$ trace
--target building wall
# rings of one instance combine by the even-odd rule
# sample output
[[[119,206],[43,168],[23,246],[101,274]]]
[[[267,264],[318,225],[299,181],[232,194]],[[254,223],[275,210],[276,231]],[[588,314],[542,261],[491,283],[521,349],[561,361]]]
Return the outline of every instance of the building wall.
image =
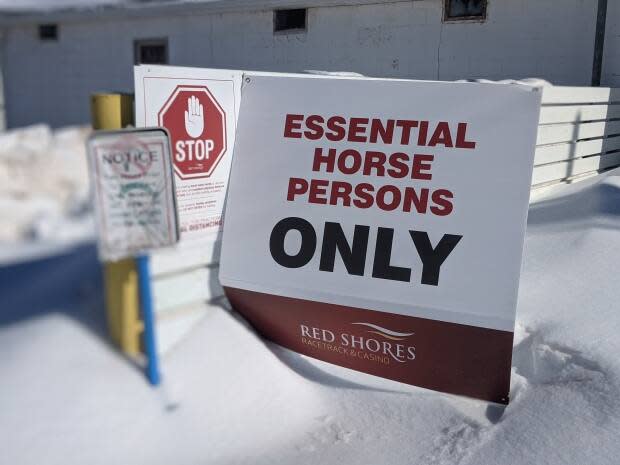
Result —
[[[602,80],[601,84],[610,87],[620,87],[620,0],[608,0],[605,42],[603,60]]]
[[[4,78],[3,73],[4,65],[4,33],[0,30],[0,131],[5,129],[6,127],[5,99],[4,86]]]
[[[70,22],[59,24],[59,42],[39,42],[36,25],[15,26],[7,31],[5,49],[6,57],[5,84],[8,124],[13,127],[44,121],[56,126],[87,122],[89,118],[88,96],[94,91],[107,90],[132,91],[133,39],[168,37],[170,64],[179,65],[298,72],[305,70],[353,71],[372,76],[450,80],[466,78],[486,78],[491,79],[539,77],[557,84],[588,85],[591,78],[597,0],[489,0],[488,19],[484,22],[442,23],[442,0],[417,0],[387,4],[312,8],[308,10],[307,33],[287,35],[273,35],[272,11],[247,12],[143,19]]]

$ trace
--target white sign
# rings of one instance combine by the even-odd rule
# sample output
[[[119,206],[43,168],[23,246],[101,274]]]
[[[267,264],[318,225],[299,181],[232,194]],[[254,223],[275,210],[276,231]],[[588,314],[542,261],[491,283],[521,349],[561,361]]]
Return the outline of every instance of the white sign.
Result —
[[[136,125],[140,127],[156,125],[164,127],[170,132],[178,205],[181,236],[179,246],[187,251],[194,250],[194,259],[200,254],[209,256],[197,261],[211,262],[212,248],[220,233],[223,220],[223,210],[234,143],[242,72],[236,71],[146,65],[134,67],[136,101]]]
[[[166,131],[161,129],[146,129],[141,131],[131,130],[108,132],[96,132],[87,142],[89,165],[94,188],[99,235],[99,252],[102,260],[114,260],[139,254],[152,249],[172,245],[178,241],[178,227],[175,209],[174,190],[169,141]]]
[[[225,223],[220,279],[234,305],[269,337],[288,347],[331,362],[418,385],[507,403],[514,320],[540,101],[539,89],[514,85],[351,79],[285,78],[247,75],[244,84]],[[348,354],[362,336],[375,342],[362,346],[369,358],[360,362],[360,353]],[[456,376],[457,371],[469,373],[472,379]],[[404,340],[399,349],[392,337]]]

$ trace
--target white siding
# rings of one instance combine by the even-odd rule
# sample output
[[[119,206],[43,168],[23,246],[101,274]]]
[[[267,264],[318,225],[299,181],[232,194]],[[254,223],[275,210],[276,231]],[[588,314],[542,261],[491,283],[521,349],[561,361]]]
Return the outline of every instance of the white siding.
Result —
[[[0,131],[6,129],[5,99],[4,88],[4,70],[3,72],[4,64],[4,33],[0,30]]]
[[[179,65],[279,71],[300,71],[310,69],[338,71],[354,71],[373,76],[447,80],[484,77],[492,79],[538,77],[563,85],[586,85],[590,82],[597,0],[490,0],[487,22],[444,24],[441,20],[443,0],[418,1],[371,5],[311,8],[308,12],[308,31],[303,34],[273,36],[272,11],[183,16],[152,19],[108,20],[61,23],[58,43],[43,43],[38,41],[36,25],[15,26],[8,31],[6,42],[6,87],[8,123],[12,127],[43,121],[57,126],[89,121],[89,96],[93,91],[108,90],[132,91],[133,39],[168,36],[170,64]]]
[[[613,87],[620,87],[620,0],[608,0],[605,43],[603,60],[602,81],[602,85]]]

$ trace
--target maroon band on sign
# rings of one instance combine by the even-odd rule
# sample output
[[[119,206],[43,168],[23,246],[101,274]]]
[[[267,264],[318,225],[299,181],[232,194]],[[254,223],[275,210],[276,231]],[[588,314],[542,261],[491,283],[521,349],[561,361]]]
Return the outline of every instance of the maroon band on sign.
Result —
[[[363,372],[421,387],[506,404],[509,400],[510,377],[513,337],[512,332],[438,321],[434,320],[273,295],[229,287],[225,287],[225,292],[233,307],[241,314],[265,337],[282,346],[317,359]]]

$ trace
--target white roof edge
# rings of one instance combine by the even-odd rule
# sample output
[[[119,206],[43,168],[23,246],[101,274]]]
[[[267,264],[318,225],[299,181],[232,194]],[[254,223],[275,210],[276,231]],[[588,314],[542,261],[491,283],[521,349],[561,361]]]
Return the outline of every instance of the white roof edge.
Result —
[[[177,1],[150,3],[104,4],[96,6],[82,6],[24,10],[6,9],[0,8],[0,27],[38,23],[45,23],[78,21],[84,19],[131,18],[138,17],[142,18],[159,16],[163,14],[171,14],[180,16],[201,13],[218,13],[248,10],[262,10],[278,8],[303,8],[394,3],[407,3],[419,0],[202,0],[181,0]]]

